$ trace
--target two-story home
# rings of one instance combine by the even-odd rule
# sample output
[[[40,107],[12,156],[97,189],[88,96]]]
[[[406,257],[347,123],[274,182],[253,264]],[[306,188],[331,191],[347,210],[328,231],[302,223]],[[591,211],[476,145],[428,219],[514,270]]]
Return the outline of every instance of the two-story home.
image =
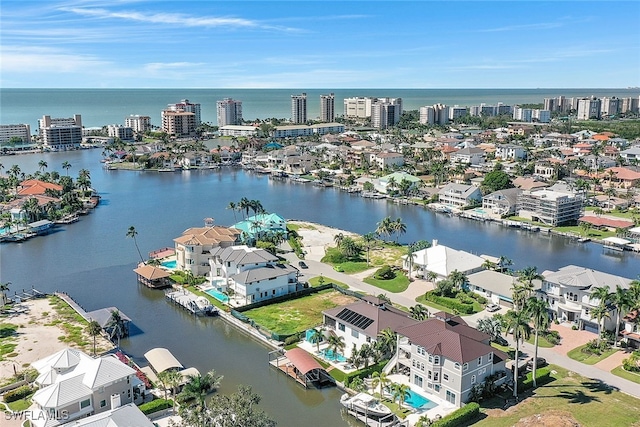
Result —
[[[572,322],[580,328],[597,333],[598,329],[597,319],[592,318],[590,313],[593,308],[600,304],[600,300],[592,298],[591,294],[596,287],[606,287],[613,293],[618,285],[627,290],[631,282],[630,279],[579,266],[570,265],[561,268],[557,271],[546,270],[542,273],[543,279],[541,288],[538,292],[538,297],[548,302],[550,310],[558,320]],[[615,307],[611,307],[610,316],[604,319],[604,329],[615,329],[616,313]]]
[[[398,373],[406,373],[409,381],[428,393],[459,407],[463,406],[468,400],[472,388],[477,384],[481,384],[488,376],[504,374],[507,355],[490,345],[490,336],[471,327],[460,317],[444,312],[438,312],[431,318],[419,323],[397,329],[398,339],[397,352],[385,369],[393,365]]]
[[[323,311],[324,324],[331,332],[344,339],[345,344],[344,351],[344,357],[350,357],[354,349],[359,350],[362,345],[366,343],[371,345],[376,342],[381,331],[388,328],[394,331],[401,327],[408,326],[419,322],[411,318],[409,314],[393,307],[377,297],[365,296],[362,300],[351,304]]]
[[[624,316],[622,320],[624,324],[624,328],[621,330],[621,334],[626,343],[631,347],[636,349],[640,349],[640,309],[636,309],[628,313]]]
[[[453,164],[458,163],[473,165],[478,165],[484,163],[485,153],[482,149],[470,145],[455,152],[450,155],[450,160]]]
[[[458,250],[439,244],[437,240],[434,240],[432,245],[428,248],[417,251],[413,253],[412,261],[407,256],[403,256],[403,268],[408,270],[410,266],[415,270],[417,275],[421,275],[426,277],[428,272],[432,272],[436,274],[438,279],[444,279],[454,271],[458,271],[467,275],[483,270],[484,259],[470,253]]]
[[[513,308],[513,289],[518,283],[518,277],[491,270],[484,270],[467,275],[468,289],[485,297],[493,303],[509,308]],[[533,280],[534,291],[540,289],[541,284],[541,280]]]
[[[482,193],[478,187],[471,185],[453,183],[449,183],[442,188],[438,193],[439,202],[443,204],[460,208],[474,205],[482,201]]]
[[[233,291],[234,300],[246,304],[262,301],[289,294],[298,290],[298,270],[291,266],[279,263],[279,259],[266,250],[241,245],[229,247],[220,247],[212,249],[210,263],[211,272],[210,277],[211,285],[220,292]]]
[[[233,228],[240,231],[245,237],[254,238],[262,234],[280,234],[283,239],[286,239],[288,231],[287,229],[286,220],[281,216],[275,213],[265,213],[263,214],[257,214],[247,218],[233,225]]]
[[[60,425],[69,421],[107,411],[132,402],[144,392],[144,385],[136,376],[136,371],[122,362],[114,355],[93,358],[78,350],[68,348],[33,363],[32,366],[39,374],[34,383],[41,388],[33,395],[33,412],[41,415],[33,418],[32,423],[37,427]]]
[[[402,166],[404,163],[404,157],[401,153],[389,152],[382,152],[380,153],[371,153],[369,161],[371,165],[376,165],[378,169],[383,170],[386,168],[392,168],[395,166]]]
[[[495,151],[495,157],[504,160],[515,160],[524,159],[527,155],[527,151],[523,146],[510,144],[496,144]]]
[[[496,191],[487,195],[482,198],[482,208],[486,211],[498,216],[506,216],[515,214],[516,210],[518,195],[523,191],[518,188],[510,188]]]
[[[240,242],[241,231],[234,228],[230,228],[219,226],[214,226],[212,220],[207,219],[205,222],[205,227],[190,228],[183,232],[180,237],[174,239],[176,256],[176,269],[184,271],[191,271],[194,276],[200,276],[205,275],[210,271],[209,260],[211,257],[211,250],[214,248],[231,246]]]

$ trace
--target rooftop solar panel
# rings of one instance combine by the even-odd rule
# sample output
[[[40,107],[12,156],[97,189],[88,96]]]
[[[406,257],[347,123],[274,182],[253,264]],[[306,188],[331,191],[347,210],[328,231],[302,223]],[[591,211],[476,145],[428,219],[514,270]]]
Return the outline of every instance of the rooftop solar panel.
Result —
[[[345,307],[342,311],[340,311],[336,317],[360,329],[364,330],[374,322],[373,320],[365,316],[355,312]]]

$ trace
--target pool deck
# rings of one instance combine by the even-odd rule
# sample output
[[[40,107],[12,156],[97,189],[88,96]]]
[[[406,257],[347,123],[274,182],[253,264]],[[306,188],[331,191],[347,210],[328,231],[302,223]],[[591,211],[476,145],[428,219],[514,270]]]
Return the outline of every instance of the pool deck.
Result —
[[[415,385],[410,383],[407,377],[403,375],[393,374],[388,376],[389,380],[394,383],[404,384],[408,385],[413,392],[421,396],[438,405],[436,407],[426,410],[418,409],[413,413],[408,415],[407,418],[412,426],[415,424],[421,416],[426,416],[433,420],[438,416],[443,417],[458,409],[458,407],[440,398],[421,389]]]

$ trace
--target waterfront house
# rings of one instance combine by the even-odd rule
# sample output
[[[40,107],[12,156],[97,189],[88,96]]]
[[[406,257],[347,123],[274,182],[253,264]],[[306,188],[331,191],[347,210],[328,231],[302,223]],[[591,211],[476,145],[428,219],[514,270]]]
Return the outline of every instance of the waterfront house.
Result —
[[[212,249],[210,263],[210,284],[219,292],[225,292],[232,295],[235,302],[242,302],[243,305],[266,300],[292,293],[298,290],[299,286],[298,279],[298,270],[287,264],[281,264],[276,256],[263,249],[253,248],[243,245],[228,247],[221,247]]]
[[[591,317],[590,312],[594,307],[600,304],[600,300],[591,298],[591,294],[596,287],[606,287],[613,293],[618,285],[625,289],[629,288],[631,280],[626,278],[579,266],[571,265],[560,268],[556,271],[547,270],[542,273],[543,279],[541,288],[538,292],[539,298],[548,302],[550,310],[558,320],[572,322],[580,328],[597,333],[598,329],[597,320]],[[610,317],[604,319],[604,329],[615,329],[616,311],[615,307],[610,307]]]
[[[454,164],[459,163],[473,165],[478,165],[484,163],[485,152],[483,150],[472,145],[468,145],[468,146],[459,150],[455,152],[450,155],[450,161]]]
[[[495,215],[503,216],[507,216],[515,214],[516,210],[518,196],[523,190],[516,188],[505,189],[496,191],[487,195],[482,198],[482,206],[483,210],[490,212]]]
[[[447,205],[462,208],[475,205],[482,201],[482,193],[478,187],[471,185],[453,183],[449,183],[442,188],[438,193],[439,203]]]
[[[608,183],[612,187],[625,188],[627,189],[640,186],[640,173],[629,168],[623,167],[613,167],[605,170],[600,177]]]
[[[240,242],[241,231],[234,228],[230,228],[219,226],[214,226],[212,221],[206,221],[205,227],[194,228],[190,228],[184,231],[180,237],[174,239],[176,255],[176,267],[178,270],[189,271],[195,276],[201,276],[206,274],[210,271],[209,262],[212,248],[227,247]]]
[[[239,230],[242,234],[243,238],[256,238],[256,236],[272,233],[281,235],[283,239],[286,239],[288,232],[285,219],[276,213],[265,213],[263,214],[258,214],[247,218],[233,225],[234,229]]]
[[[387,152],[382,152],[380,153],[374,153],[370,155],[370,164],[376,165],[378,169],[383,170],[386,168],[392,168],[395,166],[402,166],[404,163],[404,157],[401,153]]]
[[[518,283],[518,277],[490,270],[483,270],[468,275],[467,277],[469,290],[483,296],[495,304],[509,308],[513,308],[513,289]],[[534,290],[540,289],[541,285],[541,280],[533,280]]]
[[[129,404],[113,408],[108,411],[70,422],[61,427],[129,427],[133,426],[138,427],[154,427],[155,425],[135,404]]]
[[[416,324],[417,320],[411,318],[408,313],[393,307],[385,301],[373,296],[366,296],[361,301],[323,311],[323,324],[329,331],[344,339],[345,346],[343,351],[346,358],[350,357],[354,349],[359,350],[364,343],[371,345],[376,342],[381,331],[388,328],[394,331],[401,327]]]
[[[407,191],[416,190],[422,183],[421,179],[412,175],[402,171],[403,172],[396,172],[382,177],[375,181],[374,180],[375,189],[382,193],[388,193],[401,188],[401,183],[404,181],[408,183]]]
[[[477,384],[481,384],[491,375],[504,378],[506,354],[490,346],[490,336],[471,327],[460,317],[444,312],[437,312],[433,317],[421,322],[397,329],[398,342],[396,355],[385,368],[385,372],[394,367],[398,373],[405,375],[410,383],[419,387],[429,395],[434,395],[454,405],[460,407],[468,402],[472,388]]]
[[[432,272],[436,274],[439,279],[443,279],[450,275],[454,270],[468,275],[475,272],[481,271],[485,262],[483,258],[470,253],[450,248],[439,244],[435,239],[431,247],[414,252],[411,264],[417,273],[425,278],[428,272]],[[403,256],[403,268],[409,270],[409,262],[406,256]]]
[[[631,347],[636,349],[640,349],[640,309],[635,309],[626,314],[622,319],[624,323],[624,327],[621,331],[623,338],[627,344]]]
[[[137,378],[135,370],[123,363],[114,355],[110,355],[94,358],[78,350],[67,348],[32,364],[39,374],[34,383],[40,388],[34,393],[32,410],[43,416],[34,418],[32,422],[36,427],[55,426],[76,419],[108,411],[124,404],[132,403],[137,397],[141,396],[145,388],[143,383]]]

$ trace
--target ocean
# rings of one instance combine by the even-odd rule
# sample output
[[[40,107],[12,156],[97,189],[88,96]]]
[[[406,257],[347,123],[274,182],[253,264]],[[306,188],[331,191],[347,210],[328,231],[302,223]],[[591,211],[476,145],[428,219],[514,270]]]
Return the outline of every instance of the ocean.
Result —
[[[69,117],[81,113],[84,127],[100,127],[111,124],[124,124],[124,118],[132,114],[150,116],[153,125],[160,126],[160,113],[167,105],[185,99],[201,104],[202,121],[217,125],[216,101],[225,98],[232,98],[242,101],[244,120],[275,118],[288,120],[291,115],[291,96],[305,92],[307,96],[308,118],[313,119],[319,116],[320,106],[320,95],[334,93],[336,98],[336,115],[342,115],[342,102],[344,98],[360,96],[385,97],[402,97],[404,110],[416,110],[422,106],[439,103],[465,106],[501,103],[508,105],[527,103],[542,103],[544,98],[562,96],[568,97],[611,96],[619,97],[640,96],[640,88],[626,89],[310,89],[306,90],[294,89],[0,89],[0,124],[30,124],[32,133],[37,133],[38,119],[45,115],[56,117]]]

